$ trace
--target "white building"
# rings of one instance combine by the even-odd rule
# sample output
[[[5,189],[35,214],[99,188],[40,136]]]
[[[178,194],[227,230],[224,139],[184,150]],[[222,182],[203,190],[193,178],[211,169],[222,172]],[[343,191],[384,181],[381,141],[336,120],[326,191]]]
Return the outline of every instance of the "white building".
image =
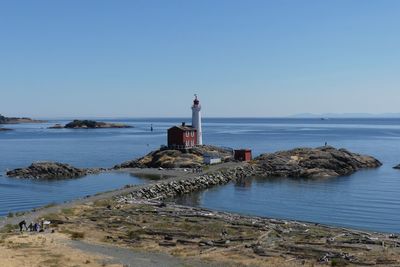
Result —
[[[192,127],[194,127],[196,129],[197,133],[197,145],[201,145],[203,144],[202,139],[202,131],[201,112],[201,106],[196,94],[195,93],[195,98],[193,102],[192,111]]]
[[[209,155],[205,155],[204,158],[204,163],[208,165],[217,164],[222,162],[221,158],[216,156]]]

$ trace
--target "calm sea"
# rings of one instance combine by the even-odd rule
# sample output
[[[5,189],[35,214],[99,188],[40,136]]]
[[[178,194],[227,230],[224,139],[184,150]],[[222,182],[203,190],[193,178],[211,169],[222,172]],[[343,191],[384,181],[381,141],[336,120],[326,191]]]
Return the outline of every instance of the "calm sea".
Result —
[[[320,146],[326,143],[338,147],[344,147],[356,152],[373,155],[385,164],[379,169],[361,171],[351,176],[320,180],[283,178],[277,179],[261,179],[255,178],[245,184],[230,184],[187,196],[178,200],[181,203],[226,211],[230,211],[253,215],[309,221],[354,228],[390,232],[400,232],[400,171],[391,168],[400,162],[400,119],[233,119],[204,119],[204,143],[237,148],[244,147],[252,148],[254,154],[307,146]],[[0,185],[0,216],[12,212],[24,210],[54,202],[61,202],[91,194],[121,187],[126,184],[139,184],[147,181],[130,175],[114,173],[90,176],[78,179],[59,181],[35,181],[10,179],[4,176],[5,170],[26,166],[35,161],[48,160],[64,162],[80,167],[110,167],[118,163],[141,156],[157,148],[166,142],[166,129],[170,126],[189,119],[124,119],[112,120],[126,123],[136,126],[130,129],[68,130],[50,130],[46,128],[55,123],[68,123],[60,120],[42,124],[23,124],[10,126],[16,131],[0,132]],[[151,123],[156,131],[149,132]]]

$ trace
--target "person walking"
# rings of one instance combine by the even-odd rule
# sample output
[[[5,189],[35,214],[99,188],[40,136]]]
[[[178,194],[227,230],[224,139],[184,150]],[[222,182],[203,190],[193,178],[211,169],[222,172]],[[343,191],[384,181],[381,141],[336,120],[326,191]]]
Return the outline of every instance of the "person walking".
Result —
[[[23,230],[24,227],[27,232],[28,229],[26,223],[26,221],[24,220],[19,223],[20,232],[24,231]]]

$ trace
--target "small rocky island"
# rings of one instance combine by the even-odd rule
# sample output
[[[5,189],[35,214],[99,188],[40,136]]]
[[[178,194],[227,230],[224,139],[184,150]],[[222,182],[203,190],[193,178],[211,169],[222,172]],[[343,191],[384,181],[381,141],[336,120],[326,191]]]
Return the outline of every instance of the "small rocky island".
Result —
[[[233,160],[233,154],[231,150],[214,146],[206,145],[205,145],[179,150],[164,148],[154,151],[143,157],[138,159],[128,161],[123,163],[119,165],[114,166],[114,169],[131,168],[160,168],[158,167],[167,168],[193,168],[198,167],[203,165],[204,160],[204,156],[208,155],[216,157],[221,158],[222,162],[225,162]]]
[[[2,132],[3,130],[3,132],[12,130],[13,129],[5,128],[0,127],[0,132]]]
[[[399,169],[400,171],[400,164],[397,165],[392,168],[396,169]]]
[[[103,169],[84,169],[76,168],[70,165],[62,163],[52,162],[38,162],[36,163],[32,163],[29,167],[25,168],[21,168],[15,169],[6,173],[6,175],[10,177],[32,179],[61,179],[78,178],[86,175],[91,174],[99,173]]]
[[[259,156],[247,164],[244,171],[250,176],[272,177],[311,178],[320,178],[342,176],[349,175],[361,169],[368,168],[376,168],[382,165],[380,161],[370,156],[353,153],[345,149],[339,149],[329,146],[315,148],[298,148],[291,150],[265,154]],[[194,168],[204,165],[204,155],[210,155],[221,158],[223,162],[235,161],[232,150],[222,148],[213,146],[198,146],[193,148],[178,150],[164,148],[154,151],[143,157],[138,159],[125,162],[119,165],[114,166],[114,169],[133,168]]]
[[[63,126],[59,124],[57,124],[53,126],[49,127],[49,129],[60,129],[64,128],[71,129],[90,129],[109,128],[132,128],[134,127],[129,125],[118,123],[98,122],[99,121],[89,120],[75,120]]]
[[[24,117],[20,118],[16,117],[6,117],[0,114],[0,124],[10,124],[27,123],[42,123],[46,121],[40,120],[35,120],[30,118]]]
[[[349,175],[361,169],[368,168],[376,168],[382,165],[378,160],[370,156],[353,153],[345,149],[339,149],[329,146],[323,146],[325,147],[313,148],[297,148],[292,150],[260,155],[254,160],[254,164],[257,174],[261,176],[276,177],[291,177],[318,178],[342,176]]]

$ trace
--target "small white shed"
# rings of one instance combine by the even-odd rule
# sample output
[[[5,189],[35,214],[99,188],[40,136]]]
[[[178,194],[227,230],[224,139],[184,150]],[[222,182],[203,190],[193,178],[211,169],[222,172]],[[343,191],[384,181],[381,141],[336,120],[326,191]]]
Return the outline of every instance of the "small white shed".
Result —
[[[220,161],[222,161],[220,157],[218,157],[210,155],[205,155],[204,158],[204,163],[208,165],[217,164],[222,162]]]

